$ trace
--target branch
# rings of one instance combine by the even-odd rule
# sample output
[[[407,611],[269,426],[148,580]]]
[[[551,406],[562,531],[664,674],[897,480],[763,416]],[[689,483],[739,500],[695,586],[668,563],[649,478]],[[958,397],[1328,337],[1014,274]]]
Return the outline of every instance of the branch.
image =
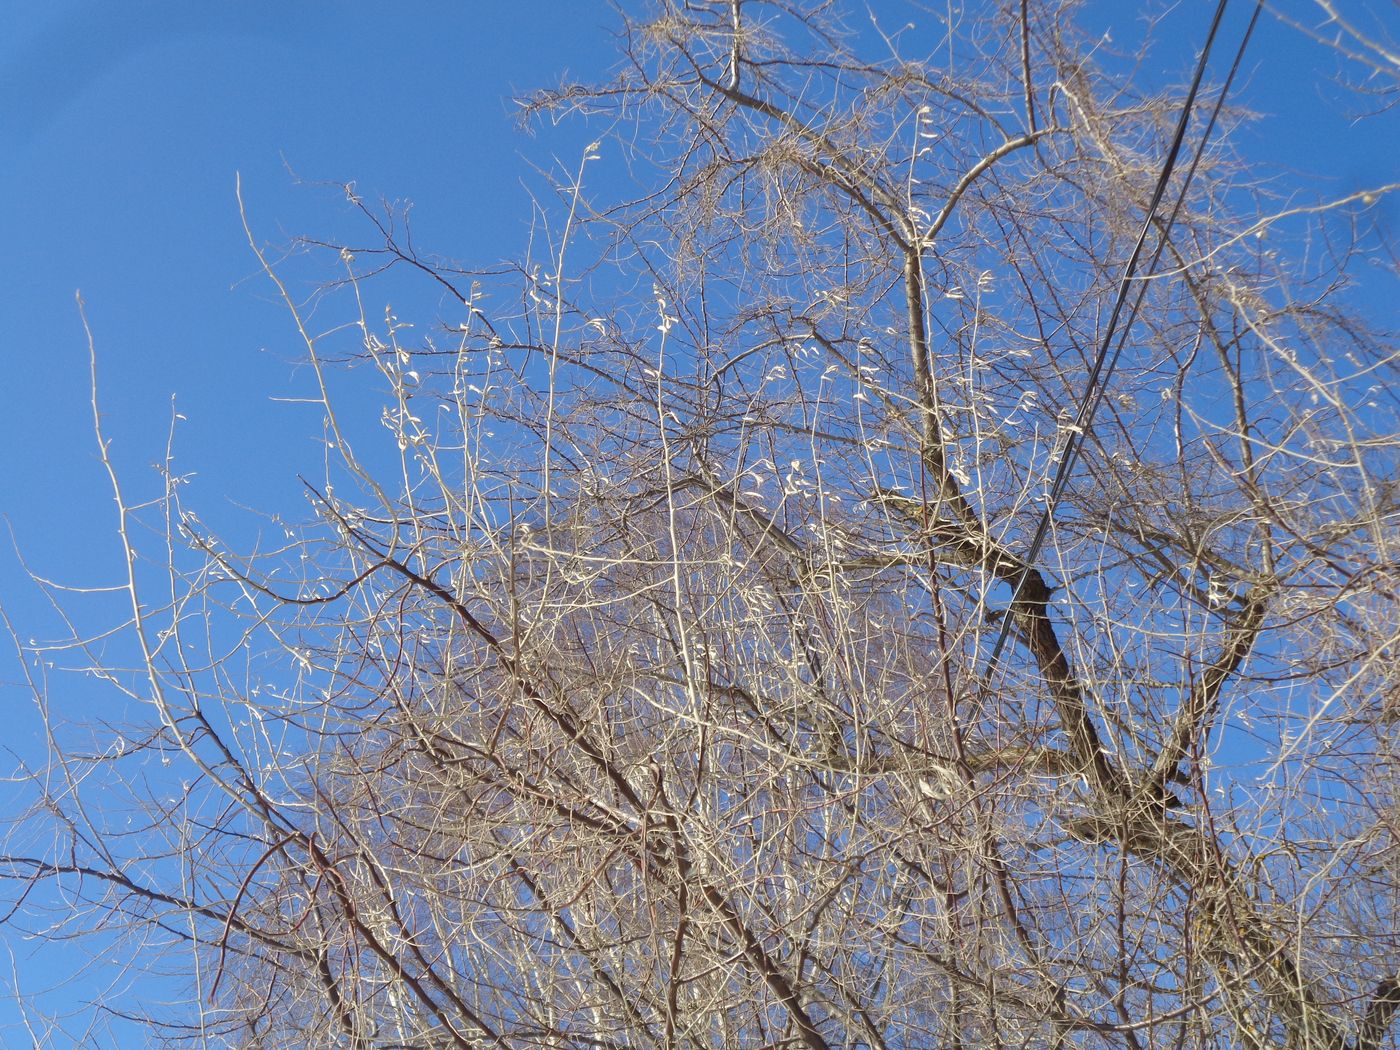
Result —
[[[1235,674],[1249,653],[1260,631],[1266,613],[1269,590],[1257,587],[1246,596],[1242,612],[1227,632],[1218,654],[1200,677],[1192,683],[1190,694],[1178,714],[1170,736],[1154,761],[1148,784],[1149,789],[1163,790],[1166,782],[1178,772],[1180,764],[1209,729],[1226,682]]]
[[[1379,1050],[1380,1045],[1400,1004],[1400,975],[1382,980],[1376,987],[1360,1025],[1356,1040],[1352,1046],[1352,1050]]]
[[[510,653],[502,641],[475,614],[446,587],[381,550],[351,526],[320,493],[316,493],[323,506],[357,542],[381,559],[384,567],[394,571],[415,586],[435,596],[485,643],[525,698],[581,750],[638,814],[655,814],[657,806],[642,799],[626,775],[608,755],[606,748],[590,734],[587,726],[551,698],[526,672],[518,655]],[[721,890],[708,881],[697,882],[702,897],[738,942],[742,951],[787,1012],[809,1050],[832,1050],[817,1028],[793,984]],[[694,864],[685,850],[668,859],[683,881],[694,876]],[[346,914],[368,939],[373,936],[351,913]],[[643,849],[655,856],[655,848],[643,834]],[[679,820],[669,808],[663,814],[670,820]]]
[[[1337,1025],[1314,998],[1293,959],[1291,943],[1277,939],[1260,916],[1243,879],[1209,832],[1176,817],[1154,814],[1144,819],[1119,813],[1082,818],[1068,823],[1070,833],[1084,842],[1114,846],[1153,863],[1190,892],[1200,916],[1198,926],[1221,984],[1256,983],[1301,1047],[1346,1047]],[[1235,977],[1226,967],[1237,960],[1247,968]],[[1379,1010],[1373,1009],[1388,1019],[1395,1007]]]
[[[1036,120],[1031,69],[1028,0],[1020,0],[1020,25],[1022,72],[1028,130],[1036,131]]]
[[[921,240],[925,247],[935,239],[951,216],[957,204],[974,182],[998,161],[1013,152],[1035,143],[1041,138],[1060,129],[1051,127],[1033,131],[1003,143],[985,156],[968,170],[955,185],[943,207]]]
[[[902,519],[919,529],[936,558],[941,551],[945,560],[986,573],[1014,587],[1019,584],[1019,594],[1008,613],[1015,619],[1040,672],[1051,689],[1062,726],[1069,737],[1075,758],[1105,802],[1119,804],[1129,798],[1124,777],[1113,763],[1090,716],[1084,689],[1075,675],[1048,614],[1051,591],[1042,574],[988,536],[974,519],[957,522],[933,518],[929,504],[880,489],[875,498],[896,512]]]

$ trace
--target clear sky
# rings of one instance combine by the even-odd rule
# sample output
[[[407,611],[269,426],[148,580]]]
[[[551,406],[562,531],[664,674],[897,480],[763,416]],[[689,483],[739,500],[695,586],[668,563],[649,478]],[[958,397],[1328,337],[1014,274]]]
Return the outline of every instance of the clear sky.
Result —
[[[198,475],[194,490],[202,510],[233,502],[294,510],[300,506],[296,476],[317,463],[318,412],[271,400],[307,394],[294,333],[247,249],[234,196],[236,171],[259,237],[274,242],[346,222],[344,199],[304,182],[354,180],[362,195],[412,199],[418,243],[479,265],[518,255],[529,231],[531,166],[573,165],[591,130],[569,126],[526,138],[515,123],[510,96],[572,75],[593,76],[614,62],[612,7],[594,0],[544,0],[369,3],[269,0],[0,0],[0,323],[6,362],[0,389],[0,508],[33,571],[69,584],[114,584],[121,564],[111,526],[111,501],[91,433],[86,345],[73,296],[81,288],[98,348],[103,403],[116,461],[140,496],[157,492],[150,465],[162,457],[175,396],[180,464]],[[1267,17],[1251,50],[1236,100],[1265,115],[1243,140],[1265,162],[1322,176],[1325,182],[1296,182],[1301,203],[1400,179],[1400,141],[1394,117],[1351,122],[1361,103],[1330,85],[1335,56]],[[87,947],[71,944],[35,956],[35,945],[0,927],[0,1046],[26,1045],[13,1000],[13,980],[29,995],[56,985],[85,962]],[[57,633],[57,625],[5,542],[0,558],[0,600],[23,636]],[[11,654],[0,655],[0,693],[7,745],[29,760],[41,752],[41,731]],[[1185,80],[1209,4],[1182,3],[1171,16],[1173,48],[1154,55],[1162,77]],[[67,718],[102,717],[107,698],[89,683],[63,683]],[[1094,5],[1115,41],[1131,40],[1133,2]],[[1379,308],[1396,290],[1379,283],[1366,293]],[[97,994],[96,977],[85,977],[68,997]],[[1389,0],[1367,5],[1400,22]],[[1382,204],[1384,220],[1395,229],[1396,206]]]

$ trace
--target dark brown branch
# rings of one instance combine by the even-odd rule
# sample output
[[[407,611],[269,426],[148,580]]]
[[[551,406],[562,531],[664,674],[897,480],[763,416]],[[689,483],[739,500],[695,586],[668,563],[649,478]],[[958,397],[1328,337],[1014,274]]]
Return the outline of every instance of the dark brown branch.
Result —
[[[1020,0],[1020,26],[1022,74],[1028,130],[1034,132],[1036,128],[1036,117],[1034,99],[1033,79],[1031,74],[1030,33],[1028,0]]]
[[[1400,977],[1390,977],[1380,982],[1373,991],[1370,1001],[1360,1023],[1356,1039],[1351,1050],[1379,1050],[1396,1012],[1400,1009]]]
[[[1090,773],[1093,784],[1103,801],[1116,806],[1128,801],[1127,784],[1108,754],[1091,719],[1083,688],[1074,674],[1049,617],[1050,589],[1041,574],[966,520],[958,522],[934,518],[932,505],[882,490],[875,497],[920,531],[934,553],[959,565],[984,572],[1019,589],[1019,596],[1008,613],[1014,618],[1044,680],[1049,685],[1062,725],[1081,770]]]

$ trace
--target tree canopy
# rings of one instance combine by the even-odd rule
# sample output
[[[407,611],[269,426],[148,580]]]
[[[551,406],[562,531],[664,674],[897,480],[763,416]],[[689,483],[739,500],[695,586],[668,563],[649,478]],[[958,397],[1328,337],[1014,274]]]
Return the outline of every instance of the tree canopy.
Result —
[[[603,84],[564,84],[523,101],[526,119],[583,121],[598,137],[540,208],[530,257],[507,267],[457,263],[416,248],[399,213],[345,192],[366,239],[304,239],[353,314],[315,320],[249,221],[249,244],[292,320],[324,405],[326,476],[306,481],[308,515],[278,510],[278,542],[237,549],[201,523],[172,470],[157,501],[118,500],[136,668],[113,665],[100,639],[75,641],[71,661],[139,701],[148,715],[96,755],[65,744],[12,829],[0,866],[21,916],[56,887],[83,906],[51,931],[118,930],[194,971],[189,1007],[149,1011],[162,1038],[263,1047],[1271,1047],[1373,1050],[1390,1045],[1400,996],[1395,721],[1398,697],[1396,344],[1347,293],[1372,196],[1299,206],[1255,171],[1231,138],[1246,118],[1228,96],[1240,38],[1222,39],[1168,92],[1084,34],[1075,2],[979,4],[932,35],[874,27],[858,5],[665,0],[621,21],[617,75]],[[380,282],[407,277],[443,292],[441,314],[411,328],[379,299]],[[331,372],[350,365],[377,377],[383,413],[367,421],[331,396]],[[146,786],[153,756],[179,769],[183,794],[173,805]],[[1346,46],[1385,67],[1384,48],[1358,34]]]

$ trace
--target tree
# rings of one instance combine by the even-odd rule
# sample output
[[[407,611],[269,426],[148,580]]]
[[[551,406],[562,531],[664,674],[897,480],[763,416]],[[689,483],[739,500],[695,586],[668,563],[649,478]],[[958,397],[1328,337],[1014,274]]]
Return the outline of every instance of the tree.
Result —
[[[535,257],[503,276],[418,254],[397,215],[348,195],[374,240],[304,242],[337,260],[358,307],[356,356],[382,376],[394,456],[327,394],[332,336],[318,336],[256,235],[248,240],[292,316],[322,389],[330,464],[281,550],[233,551],[185,506],[173,471],[156,504],[132,506],[112,472],[130,569],[125,637],[141,649],[138,674],[78,642],[75,662],[146,705],[150,717],[97,755],[68,752],[13,830],[2,868],[22,907],[56,885],[88,909],[60,930],[94,923],[195,960],[190,1010],[157,1018],[165,1035],[266,1047],[1273,1047],[1371,1050],[1391,1044],[1400,983],[1395,784],[1397,519],[1396,344],[1347,311],[1347,245],[1293,258],[1259,236],[1288,220],[1365,219],[1357,200],[1290,208],[1231,151],[1224,74],[1196,93],[1151,94],[1075,29],[1075,4],[1002,2],[947,26],[944,41],[857,28],[837,4],[666,1],[625,25],[617,79],[538,94],[530,114],[577,114],[606,128],[559,191]],[[375,280],[405,270],[449,294],[441,333],[416,337],[393,314],[372,322]],[[595,198],[590,175],[605,154],[623,157],[638,189],[620,205]],[[182,797],[158,802],[143,780],[153,754],[183,769]],[[144,527],[163,538],[168,582],[158,588]],[[1191,117],[1178,161],[1164,169],[1184,107]]]

